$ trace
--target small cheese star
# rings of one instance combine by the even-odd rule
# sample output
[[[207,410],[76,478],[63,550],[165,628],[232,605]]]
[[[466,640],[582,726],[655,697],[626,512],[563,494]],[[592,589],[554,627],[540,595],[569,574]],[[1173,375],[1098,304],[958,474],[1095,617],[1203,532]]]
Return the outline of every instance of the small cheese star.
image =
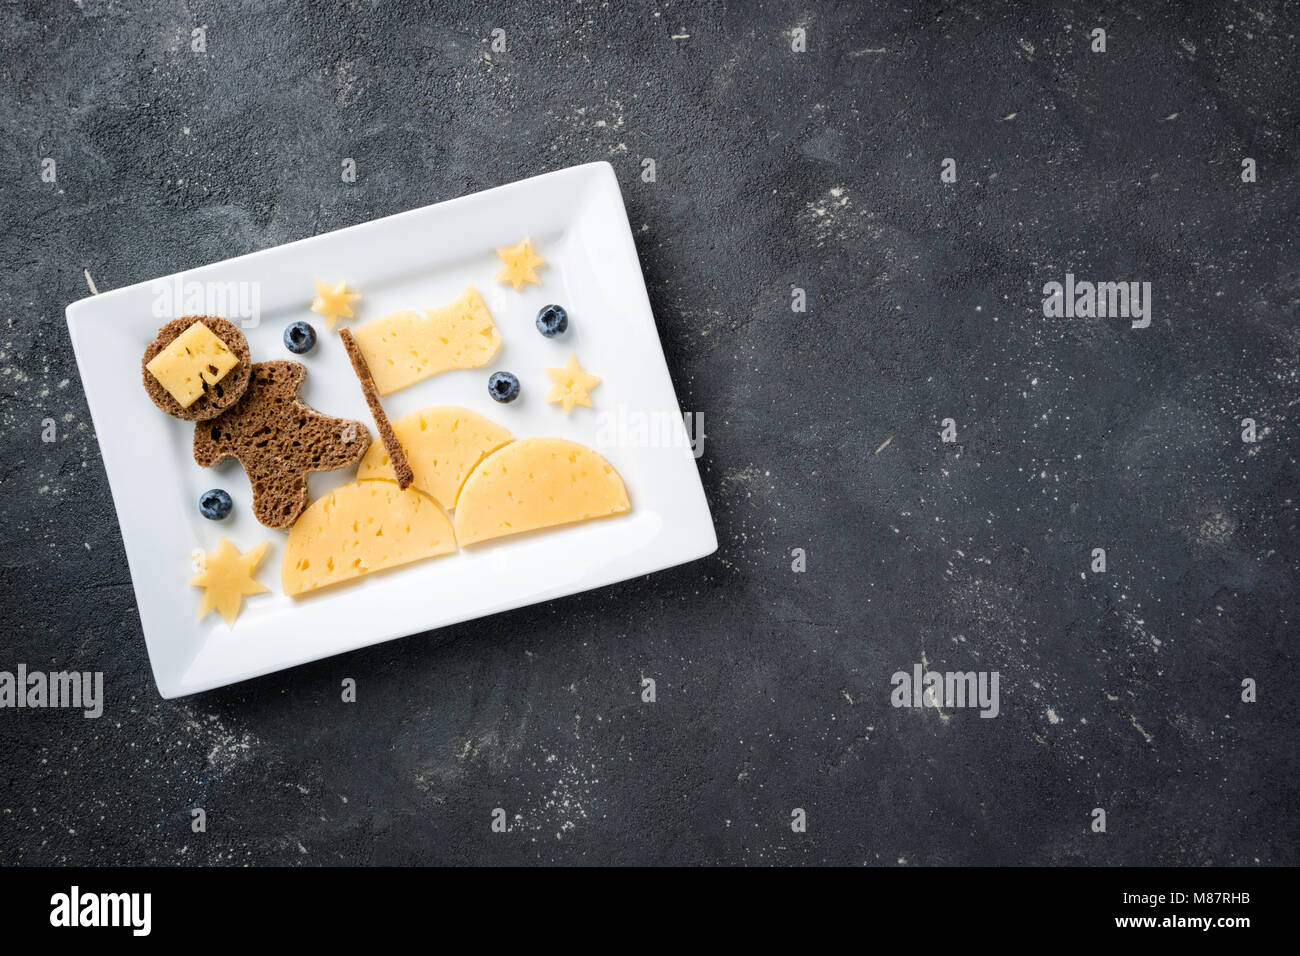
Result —
[[[567,415],[575,405],[592,406],[588,392],[600,383],[601,379],[584,371],[579,364],[575,354],[572,352],[564,368],[550,368],[544,369],[552,379],[553,385],[546,397],[548,402],[561,404]]]
[[[268,588],[253,579],[253,575],[270,543],[265,541],[243,554],[224,536],[215,552],[204,555],[202,570],[189,581],[191,585],[205,588],[196,619],[201,619],[210,611],[215,609],[224,617],[228,625],[233,625],[242,608],[244,595],[268,592]]]
[[[311,306],[311,310],[323,316],[328,323],[328,328],[332,330],[338,318],[354,318],[354,312],[350,303],[362,297],[358,293],[350,292],[343,281],[336,285],[317,279],[315,283],[316,297]]]
[[[547,261],[534,252],[529,238],[526,238],[516,245],[495,250],[505,264],[495,277],[497,281],[509,282],[517,292],[524,283],[539,284],[535,269]]]

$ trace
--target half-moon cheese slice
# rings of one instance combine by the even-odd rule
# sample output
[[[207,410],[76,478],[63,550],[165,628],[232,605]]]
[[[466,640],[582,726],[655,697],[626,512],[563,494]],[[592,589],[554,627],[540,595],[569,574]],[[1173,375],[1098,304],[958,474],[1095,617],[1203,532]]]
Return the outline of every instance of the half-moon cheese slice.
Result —
[[[455,516],[455,535],[462,546],[502,536],[626,512],[631,508],[623,480],[608,461],[589,447],[563,439],[544,438],[515,441],[490,454],[474,468],[461,490]]]
[[[309,505],[291,528],[282,562],[282,583],[285,594],[294,596],[396,566],[456,551],[457,546],[450,520],[431,498],[412,488],[400,490],[395,482],[372,480],[344,484]]]
[[[434,406],[417,411],[392,421],[391,425],[413,471],[413,487],[431,496],[447,511],[454,510],[462,486],[473,467],[485,456],[511,441],[512,433],[471,409],[454,406]],[[396,480],[391,462],[384,446],[374,442],[358,467],[357,478]]]

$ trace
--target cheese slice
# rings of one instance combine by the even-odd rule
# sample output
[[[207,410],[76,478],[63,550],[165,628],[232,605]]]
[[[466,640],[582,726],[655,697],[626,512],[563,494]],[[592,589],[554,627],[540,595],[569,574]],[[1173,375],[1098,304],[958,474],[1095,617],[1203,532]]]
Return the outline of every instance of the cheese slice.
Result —
[[[233,626],[242,609],[244,596],[264,593],[270,590],[255,580],[254,574],[269,545],[269,541],[264,541],[243,554],[227,539],[222,537],[215,552],[204,554],[197,574],[189,580],[190,585],[204,589],[197,617],[201,620],[209,611],[216,610],[224,617],[228,625]]]
[[[483,457],[511,441],[513,437],[509,431],[470,409],[453,406],[433,406],[391,421],[391,425],[413,471],[413,487],[429,495],[448,511],[455,509],[460,489],[471,470]],[[396,480],[390,457],[383,443],[373,443],[358,467],[357,478]]]
[[[514,246],[497,249],[497,253],[504,263],[503,267],[496,276],[496,280],[509,283],[517,292],[524,283],[540,284],[535,270],[547,261],[534,252],[530,239],[526,237]]]
[[[493,453],[476,466],[461,490],[455,517],[455,534],[461,546],[497,537],[626,512],[631,508],[624,484],[618,473],[602,456],[586,446],[566,440],[545,438],[516,441]]]
[[[211,329],[201,321],[196,321],[146,364],[146,368],[183,408],[187,408],[204,394],[205,385],[215,385],[239,364],[239,359]]]
[[[281,568],[284,593],[294,596],[379,571],[457,550],[451,522],[432,499],[410,488],[401,491],[395,482],[372,480],[343,485],[309,505],[290,530]]]
[[[586,372],[579,363],[575,353],[571,353],[564,368],[545,368],[553,384],[546,397],[547,402],[561,404],[567,415],[575,405],[593,406],[588,392],[600,383],[601,379]]]
[[[482,367],[499,349],[502,340],[484,301],[474,287],[470,286],[450,305],[431,310],[398,312],[352,327],[352,333],[364,356],[380,394],[385,395],[447,370]]]

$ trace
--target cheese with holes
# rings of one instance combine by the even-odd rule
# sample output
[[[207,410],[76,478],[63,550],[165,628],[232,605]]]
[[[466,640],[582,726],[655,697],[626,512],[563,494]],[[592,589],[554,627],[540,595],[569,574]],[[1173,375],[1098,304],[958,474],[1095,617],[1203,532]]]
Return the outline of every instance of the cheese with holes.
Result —
[[[290,531],[282,563],[282,583],[285,594],[293,596],[354,579],[370,573],[453,552],[457,547],[450,521],[432,499],[411,488],[400,490],[395,482],[372,480],[343,485],[312,503],[297,520]]]
[[[509,444],[490,455],[475,467],[461,490],[455,517],[456,536],[461,546],[498,537],[625,512],[631,509],[624,483],[617,471],[602,456],[584,445],[561,439],[526,439]]]
[[[385,395],[447,370],[477,368],[487,363],[497,351],[502,341],[491,315],[477,290],[472,285],[450,305],[430,310],[397,312],[353,327],[352,333],[363,354],[380,394]]]
[[[431,496],[446,510],[454,510],[462,485],[473,467],[485,456],[509,442],[513,437],[509,431],[470,409],[453,406],[433,406],[391,421],[391,425],[413,471],[413,487]],[[356,478],[396,480],[388,453],[382,443],[374,443],[360,463]]]
[[[146,364],[146,368],[182,407],[187,408],[204,394],[205,385],[215,385],[239,364],[239,359],[205,323],[197,321]]]

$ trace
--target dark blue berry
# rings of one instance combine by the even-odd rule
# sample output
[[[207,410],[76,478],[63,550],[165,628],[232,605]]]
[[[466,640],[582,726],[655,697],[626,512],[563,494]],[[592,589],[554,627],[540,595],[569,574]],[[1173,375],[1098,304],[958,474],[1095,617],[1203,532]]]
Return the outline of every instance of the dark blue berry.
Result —
[[[199,508],[202,515],[207,518],[213,520],[223,519],[229,515],[233,506],[232,497],[223,489],[212,489],[201,495],[199,501]]]
[[[309,351],[315,346],[317,337],[314,329],[308,322],[299,321],[287,326],[284,335],[284,343],[287,349],[296,354],[303,354]]]
[[[500,371],[492,374],[489,379],[488,387],[491,397],[500,403],[508,403],[513,401],[520,395],[520,384],[518,378],[512,373]]]
[[[562,306],[555,304],[551,304],[543,307],[539,312],[536,318],[536,325],[541,334],[547,337],[552,337],[565,331],[568,326],[568,319],[566,310]]]

